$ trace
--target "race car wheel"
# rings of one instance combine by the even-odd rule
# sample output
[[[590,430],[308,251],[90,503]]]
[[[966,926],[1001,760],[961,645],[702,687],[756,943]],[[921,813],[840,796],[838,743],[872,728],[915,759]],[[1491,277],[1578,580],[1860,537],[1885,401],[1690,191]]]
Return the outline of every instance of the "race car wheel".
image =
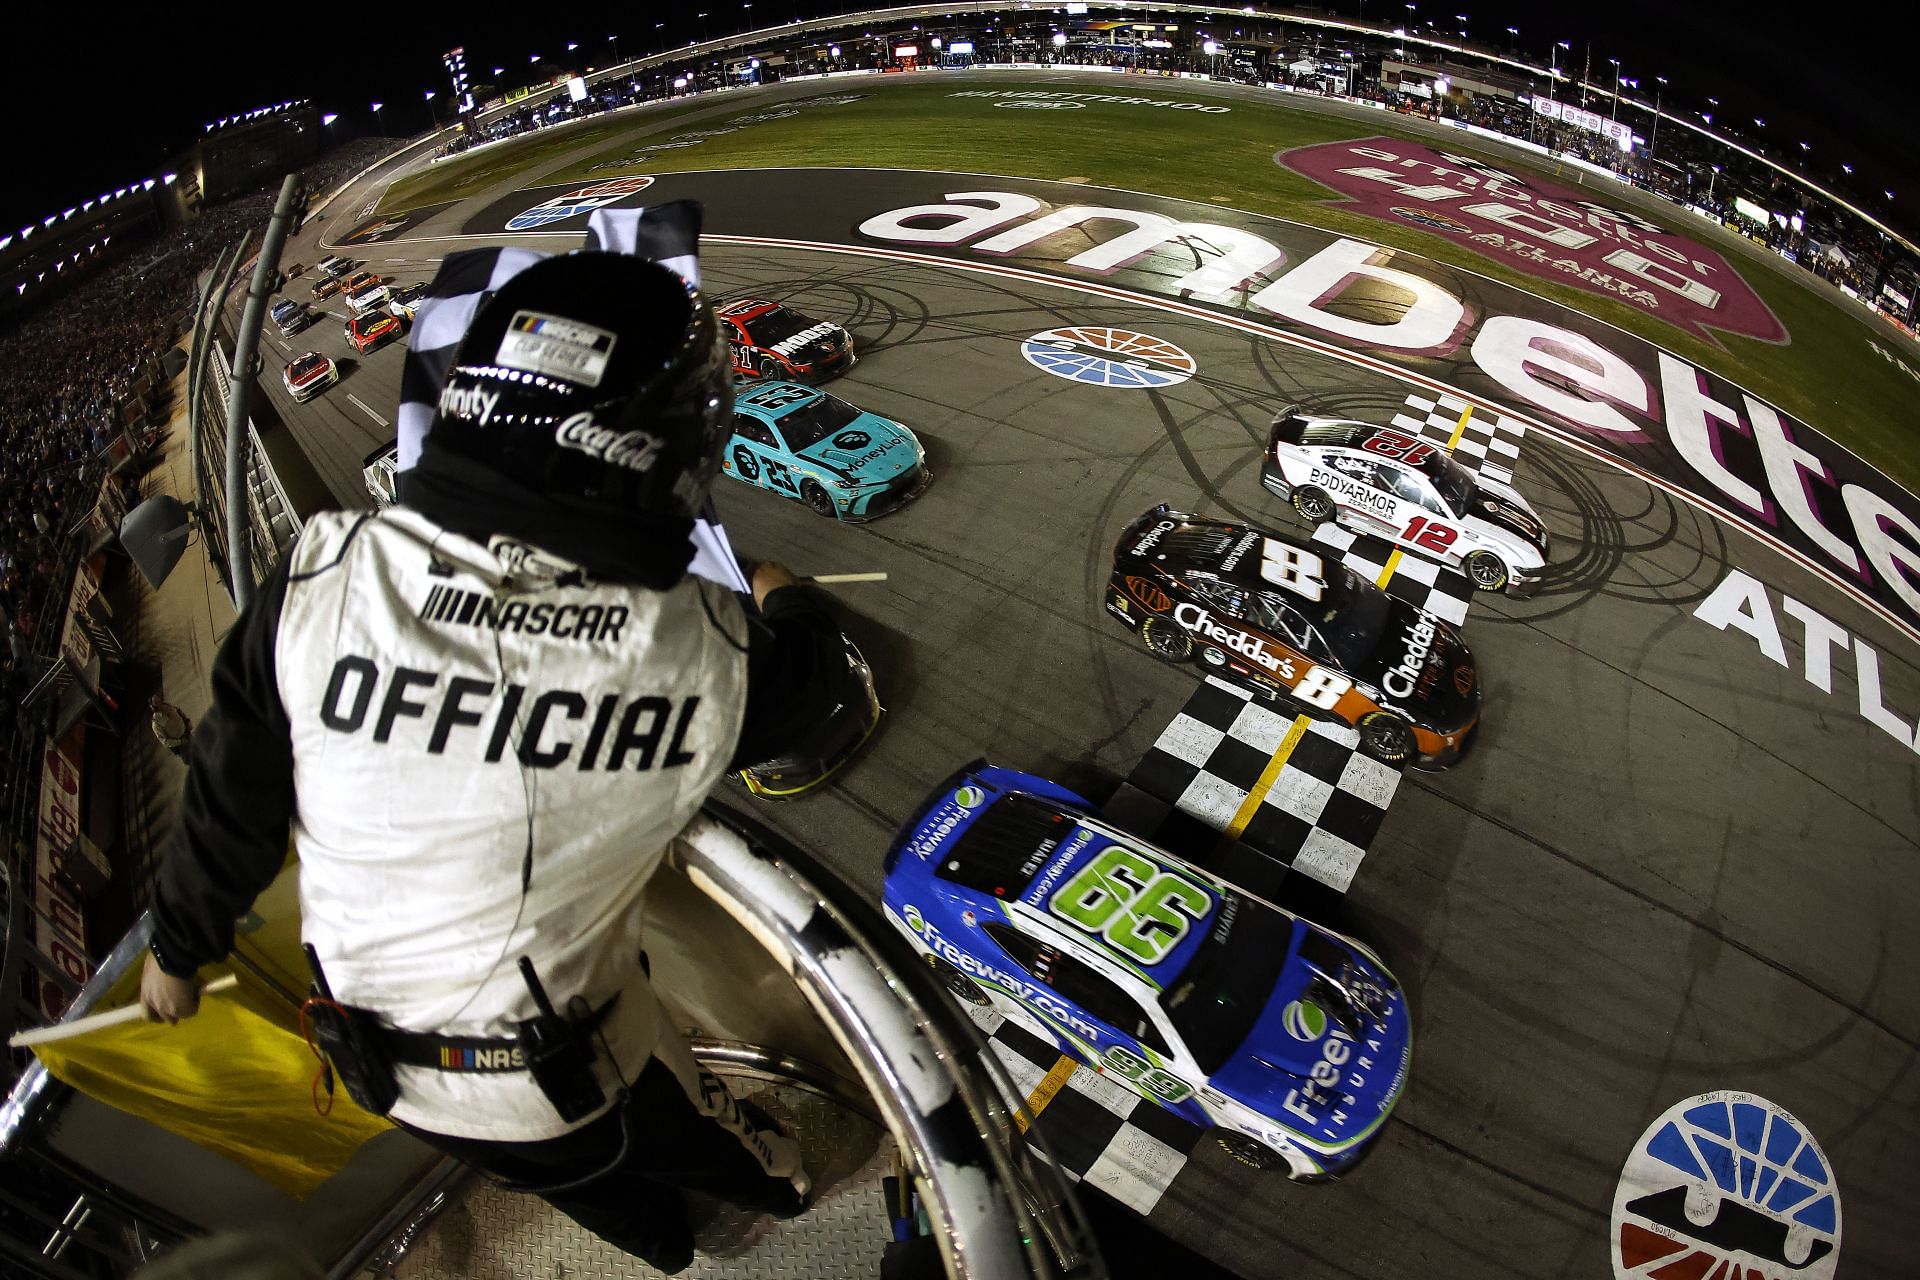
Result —
[[[757,360],[756,367],[758,375],[761,379],[770,380],[779,378],[781,373],[780,366],[772,357],[762,356]]]
[[[1238,1133],[1216,1132],[1217,1143],[1236,1161],[1256,1170],[1269,1171],[1289,1168],[1289,1162],[1279,1153],[1247,1136]]]
[[[1143,643],[1154,656],[1170,663],[1183,663],[1193,655],[1194,643],[1190,634],[1168,619],[1151,616],[1142,622],[1140,633]]]
[[[1295,489],[1292,499],[1292,503],[1297,512],[1310,523],[1317,525],[1333,518],[1335,511],[1335,503],[1325,491],[1310,485]]]
[[[1377,711],[1361,718],[1359,725],[1361,751],[1382,763],[1393,765],[1405,763],[1414,754],[1415,744],[1411,728],[1406,721],[1390,713]]]
[[[928,955],[926,959],[930,968],[956,998],[977,1006],[984,1007],[990,1004],[990,999],[980,987],[969,979],[956,967],[949,962],[934,955]]]
[[[821,485],[811,480],[802,482],[801,491],[801,499],[816,513],[832,519],[836,515],[833,500]]]
[[[1468,556],[1463,565],[1475,588],[1486,591],[1500,591],[1507,586],[1510,576],[1506,566],[1495,554],[1485,551],[1477,551]]]

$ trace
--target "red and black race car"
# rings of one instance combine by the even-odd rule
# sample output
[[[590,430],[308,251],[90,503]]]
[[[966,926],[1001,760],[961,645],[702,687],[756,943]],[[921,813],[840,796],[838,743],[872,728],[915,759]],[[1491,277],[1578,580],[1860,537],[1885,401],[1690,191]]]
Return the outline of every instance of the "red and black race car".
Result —
[[[1455,627],[1396,598],[1317,551],[1264,531],[1178,512],[1163,504],[1128,525],[1116,544],[1106,606],[1156,656],[1173,664],[1197,660],[1207,671],[1294,711],[1355,726],[1364,752],[1382,762],[1437,770],[1458,761],[1478,720],[1482,692],[1476,666]]]
[[[345,335],[359,353],[364,354],[401,334],[402,326],[400,321],[383,311],[354,316],[344,327]]]
[[[780,303],[749,298],[726,300],[716,309],[730,347],[736,376],[818,383],[847,370],[857,361],[851,336],[842,326],[827,321],[816,321]]]

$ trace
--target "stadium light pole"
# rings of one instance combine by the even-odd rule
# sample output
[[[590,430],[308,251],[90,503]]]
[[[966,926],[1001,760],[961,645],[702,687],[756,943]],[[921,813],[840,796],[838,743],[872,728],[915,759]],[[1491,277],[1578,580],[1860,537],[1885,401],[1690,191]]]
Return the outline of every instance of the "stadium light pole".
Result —
[[[1616,75],[1616,83],[1613,98],[1613,104],[1610,114],[1610,120],[1617,120],[1617,114],[1619,102],[1621,71],[1621,65],[1619,59],[1609,57],[1608,61],[1613,65]]]
[[[1519,32],[1517,27],[1510,26],[1506,28],[1511,38],[1510,43],[1510,55],[1517,59],[1517,47]]]
[[[1570,42],[1561,41],[1554,44],[1550,53],[1550,101],[1556,100],[1558,74],[1557,67],[1557,52],[1563,49],[1570,51]]]
[[[384,104],[378,100],[371,103],[371,109],[375,115],[383,138],[387,136],[385,132],[383,119],[380,114]]]
[[[437,110],[433,105],[433,101],[436,95],[435,91],[429,90],[424,91],[425,100],[429,108],[430,114],[430,120],[432,127],[437,128]]]
[[[1655,116],[1649,141],[1648,154],[1650,159],[1655,155],[1657,146],[1657,138],[1661,115],[1660,108],[1664,88],[1667,82],[1667,77],[1656,75],[1656,102],[1654,112]]]

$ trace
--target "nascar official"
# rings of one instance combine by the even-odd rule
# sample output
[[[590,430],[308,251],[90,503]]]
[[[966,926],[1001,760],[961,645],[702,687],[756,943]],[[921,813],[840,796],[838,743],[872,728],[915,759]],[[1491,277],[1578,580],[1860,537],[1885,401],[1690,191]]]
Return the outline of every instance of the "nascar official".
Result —
[[[535,260],[476,294],[416,465],[401,474],[401,505],[379,512],[316,515],[225,638],[213,670],[213,705],[195,732],[181,821],[165,852],[141,994],[149,1017],[172,1022],[197,1010],[196,970],[228,955],[235,920],[279,872],[291,833],[316,996],[306,1010],[347,1091],[433,1144],[546,1199],[590,1230],[665,1272],[688,1266],[694,1249],[679,1189],[696,1188],[787,1217],[802,1211],[811,1188],[794,1144],[702,1070],[662,1013],[644,968],[639,902],[651,875],[722,773],[785,751],[797,726],[782,701],[791,671],[839,640],[837,628],[783,568],[763,563],[752,576],[762,615],[751,620],[734,591],[688,573],[691,533],[729,433],[732,396],[728,353],[709,303],[684,274],[631,254],[589,251]]]

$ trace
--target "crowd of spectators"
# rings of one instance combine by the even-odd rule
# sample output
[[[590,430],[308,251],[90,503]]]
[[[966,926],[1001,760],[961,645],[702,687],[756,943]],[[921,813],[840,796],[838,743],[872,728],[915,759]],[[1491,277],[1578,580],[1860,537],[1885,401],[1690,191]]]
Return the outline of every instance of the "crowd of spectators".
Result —
[[[120,412],[140,375],[187,331],[197,283],[222,251],[249,232],[260,233],[270,216],[278,184],[205,209],[185,226],[164,229],[68,288],[8,317],[0,332],[0,622],[0,748],[9,766],[20,743],[19,700],[39,675],[60,622],[64,583],[58,580],[65,533],[90,509],[104,467],[98,455],[120,431]],[[376,139],[342,144],[300,171],[304,184],[316,197],[370,162],[389,143]]]

